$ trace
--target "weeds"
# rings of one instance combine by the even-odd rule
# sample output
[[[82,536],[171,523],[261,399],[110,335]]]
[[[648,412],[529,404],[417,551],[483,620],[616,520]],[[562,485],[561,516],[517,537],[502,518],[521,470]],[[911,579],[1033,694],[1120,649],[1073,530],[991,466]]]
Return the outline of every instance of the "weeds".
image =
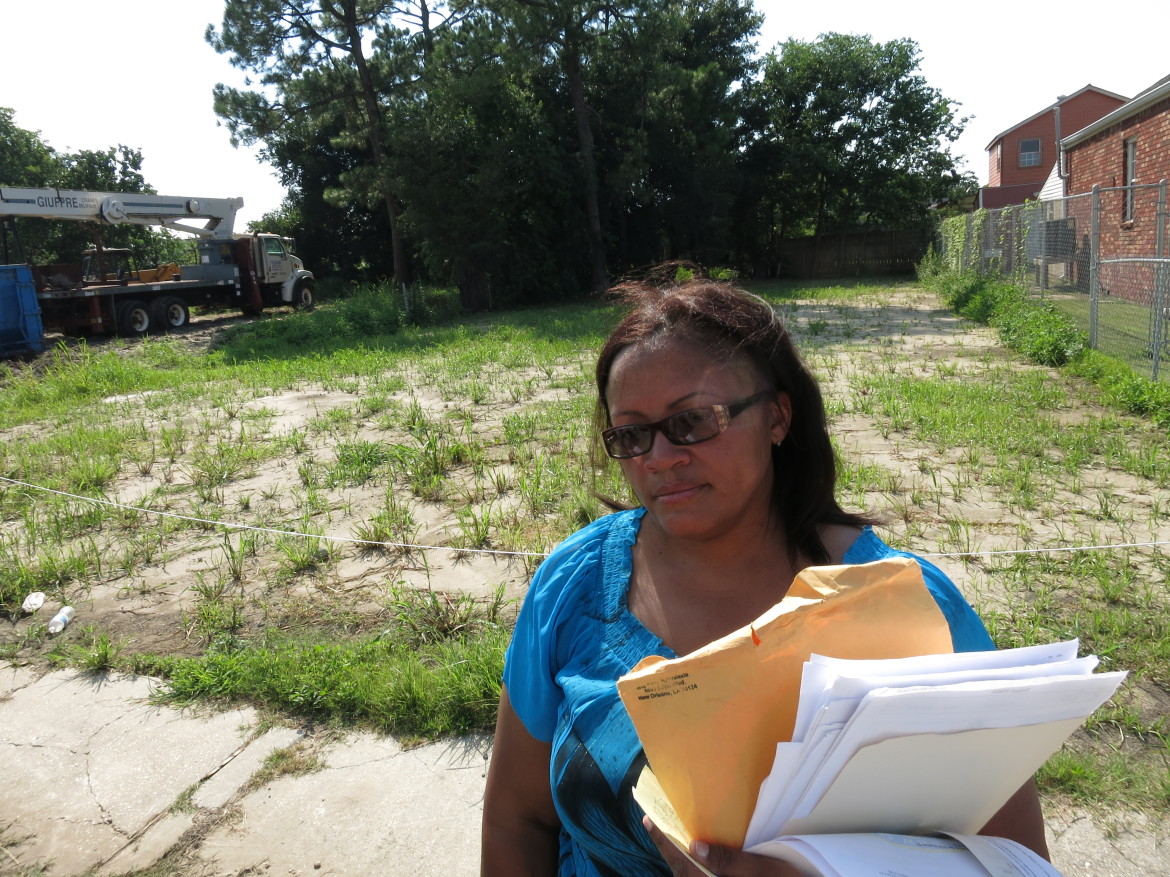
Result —
[[[313,571],[334,560],[333,543],[319,538],[324,534],[321,529],[304,521],[300,529],[304,535],[279,535],[276,540],[276,548],[282,559],[279,568],[280,577],[286,580],[306,572]]]
[[[398,500],[392,491],[388,491],[382,507],[366,521],[354,527],[353,536],[367,543],[389,543],[389,545],[372,544],[362,546],[363,550],[382,550],[387,547],[408,556],[411,550],[408,546],[417,542],[418,527],[408,505]]]
[[[187,635],[197,634],[206,645],[221,645],[231,642],[244,623],[244,603],[242,595],[231,593],[232,584],[226,577],[219,577],[209,583],[202,574],[197,574],[197,584],[193,587],[196,597],[195,605],[187,617]]]
[[[130,504],[220,521],[304,532],[306,536],[223,535],[221,525],[171,521],[0,485],[0,656],[24,660],[43,656],[166,676],[173,698],[217,697],[259,704],[324,721],[355,723],[417,736],[491,727],[508,627],[502,598],[482,602],[443,590],[394,588],[387,601],[377,588],[435,556],[423,549],[365,547],[345,557],[323,535],[345,530],[370,543],[416,544],[446,530],[450,543],[439,557],[482,547],[538,553],[606,510],[592,493],[632,499],[616,465],[591,473],[587,461],[591,399],[589,365],[616,314],[594,303],[505,313],[462,326],[401,309],[368,291],[347,301],[231,329],[209,354],[167,344],[113,355],[84,347],[52,351],[30,372],[0,374],[0,474],[55,488],[134,500]],[[966,562],[946,561],[952,571],[997,588],[980,610],[1003,646],[1078,636],[1111,667],[1142,668],[1138,686],[1170,687],[1167,628],[1169,560],[1158,550],[993,561],[975,554],[984,548],[1148,541],[1167,526],[1170,457],[1157,393],[1125,379],[1091,354],[1078,356],[1068,373],[1028,365],[970,335],[941,334],[928,345],[910,348],[916,329],[903,323],[868,345],[873,312],[895,292],[872,285],[771,283],[755,287],[782,309],[825,387],[829,413],[841,435],[839,493],[847,507],[885,512],[905,548],[966,554]],[[177,582],[185,655],[134,654],[133,644],[85,631],[52,640],[18,608],[29,591],[43,590],[54,599],[97,591],[128,601],[155,601],[168,587]],[[1136,747],[1162,752],[1153,719],[1127,702],[1106,713],[1071,754],[1105,775],[1098,789],[1127,787],[1110,779],[1110,754],[1097,736],[1123,728],[1132,747],[1117,757],[1137,772]],[[1051,320],[1032,333],[1040,352],[1072,348]],[[991,317],[1008,293],[956,291]],[[297,393],[304,407],[281,411],[260,398]],[[1000,328],[1023,339],[1029,315],[1022,310]],[[1080,782],[1074,765],[1053,770],[1052,785]],[[509,572],[515,583],[539,561],[525,556]],[[1146,423],[1105,410],[1106,403],[1145,413]],[[931,302],[922,292],[902,293],[902,301]]]
[[[106,673],[117,667],[123,646],[123,642],[116,642],[105,632],[98,632],[93,626],[83,628],[83,636],[86,642],[69,646],[65,653],[70,664],[92,674]]]
[[[405,644],[415,648],[477,633],[485,629],[499,627],[505,603],[502,588],[497,589],[491,599],[484,603],[467,594],[449,594],[432,590],[407,587],[400,584],[393,588],[388,606],[394,617],[394,624],[379,634],[380,638]]]
[[[260,644],[231,651],[214,651],[198,658],[177,660],[170,670],[167,689],[160,699],[183,704],[199,697],[248,702],[306,717],[359,725],[416,739],[488,730],[493,726],[508,634],[503,627],[488,626],[476,637],[446,639],[415,650],[385,639],[356,642],[311,642],[272,637]]]

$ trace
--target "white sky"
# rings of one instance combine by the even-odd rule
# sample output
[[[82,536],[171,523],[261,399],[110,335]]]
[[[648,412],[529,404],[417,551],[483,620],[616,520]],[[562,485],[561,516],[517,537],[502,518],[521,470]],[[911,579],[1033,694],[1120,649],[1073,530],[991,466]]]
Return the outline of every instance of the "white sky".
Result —
[[[36,131],[57,150],[100,149],[121,143],[144,151],[144,176],[161,194],[197,197],[244,197],[238,228],[280,205],[284,192],[272,172],[247,149],[234,149],[212,110],[212,87],[218,82],[240,85],[243,77],[202,39],[207,24],[221,22],[222,0],[4,0],[0,16],[5,36],[0,44],[0,105],[14,109],[16,125]],[[766,19],[759,43],[763,51],[790,37],[811,40],[828,31],[865,34],[879,41],[907,37],[919,43],[922,72],[929,84],[960,104],[960,114],[974,117],[953,150],[984,183],[987,178],[986,146],[993,136],[1089,83],[1130,98],[1170,72],[1170,58],[1165,53],[1165,35],[1170,16],[1165,0],[1133,0],[1113,15],[1080,13],[1068,4],[949,5],[921,0],[830,0],[826,2],[756,0]]]

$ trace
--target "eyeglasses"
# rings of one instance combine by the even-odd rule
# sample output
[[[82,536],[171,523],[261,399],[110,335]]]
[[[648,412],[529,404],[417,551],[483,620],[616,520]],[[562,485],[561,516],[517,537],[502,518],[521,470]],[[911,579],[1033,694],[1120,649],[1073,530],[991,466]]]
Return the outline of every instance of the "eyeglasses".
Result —
[[[732,419],[768,395],[768,391],[762,391],[740,401],[727,405],[722,404],[685,410],[653,423],[611,427],[602,431],[601,435],[607,454],[614,459],[627,459],[643,455],[651,451],[656,433],[660,432],[675,446],[693,445],[715,438],[727,429]]]

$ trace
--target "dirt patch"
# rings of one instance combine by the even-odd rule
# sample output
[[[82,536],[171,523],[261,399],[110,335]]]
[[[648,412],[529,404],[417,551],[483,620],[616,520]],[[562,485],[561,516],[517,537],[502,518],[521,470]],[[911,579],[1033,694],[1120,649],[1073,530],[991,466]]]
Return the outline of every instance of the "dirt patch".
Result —
[[[532,474],[544,471],[540,449],[521,438],[551,407],[575,399],[569,380],[592,361],[592,350],[550,368],[488,367],[445,384],[433,374],[391,374],[269,391],[186,407],[160,404],[160,394],[131,394],[107,399],[109,423],[140,426],[136,462],[125,460],[105,496],[134,508],[86,528],[80,502],[56,512],[41,508],[42,522],[13,517],[0,526],[13,562],[49,564],[43,536],[51,514],[62,514],[69,533],[54,562],[65,565],[68,551],[83,557],[88,573],[45,579],[52,598],[76,605],[76,627],[106,631],[128,651],[196,655],[218,636],[328,630],[343,636],[376,630],[389,623],[397,590],[414,587],[490,601],[501,590],[508,599],[521,597],[540,554],[573,528],[545,513],[538,490],[567,491],[580,484],[537,484]],[[1054,480],[1051,466],[1037,472],[1027,494],[1008,480],[1018,474],[965,446],[941,447],[875,413],[867,376],[887,374],[962,384],[994,382],[1002,365],[1059,384],[1058,373],[1013,362],[991,331],[958,319],[928,293],[910,287],[869,300],[797,302],[780,309],[823,385],[835,441],[847,466],[868,467],[863,487],[844,494],[844,503],[880,514],[886,541],[933,557],[986,616],[1072,607],[1088,586],[1109,588],[1113,575],[1125,586],[1110,598],[1137,613],[1166,613],[1169,600],[1164,552],[1136,546],[1102,573],[1056,554],[1044,581],[1020,580],[1009,553],[1040,548],[1123,545],[1170,541],[1170,495],[1155,473],[1168,464],[1165,449],[1140,436],[1143,426],[1083,401],[1069,401],[1048,414],[1061,429],[1071,432],[1113,418],[1147,442],[1148,472],[1113,450]],[[0,646],[39,665],[57,641],[44,637],[42,616],[29,616],[2,623]],[[1139,674],[1126,708],[1150,727],[1167,714],[1167,692],[1161,682]],[[201,318],[177,335],[186,348],[209,350],[223,329],[241,317]],[[582,446],[586,405],[572,428],[554,440]],[[31,425],[0,435],[8,443],[36,439],[43,425]],[[1056,466],[1077,449],[1041,448],[1036,456]],[[440,485],[426,479],[431,464],[442,469]],[[381,380],[400,389],[370,391]],[[104,342],[130,352],[127,341]]]

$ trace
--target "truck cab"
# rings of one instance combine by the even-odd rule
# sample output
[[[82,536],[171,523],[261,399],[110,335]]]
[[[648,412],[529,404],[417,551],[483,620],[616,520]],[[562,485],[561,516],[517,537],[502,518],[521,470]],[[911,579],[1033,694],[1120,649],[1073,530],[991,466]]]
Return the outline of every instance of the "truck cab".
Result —
[[[267,283],[283,283],[295,269],[291,257],[291,249],[286,248],[285,240],[275,235],[262,234],[257,236],[260,246],[262,262],[262,275]]]

